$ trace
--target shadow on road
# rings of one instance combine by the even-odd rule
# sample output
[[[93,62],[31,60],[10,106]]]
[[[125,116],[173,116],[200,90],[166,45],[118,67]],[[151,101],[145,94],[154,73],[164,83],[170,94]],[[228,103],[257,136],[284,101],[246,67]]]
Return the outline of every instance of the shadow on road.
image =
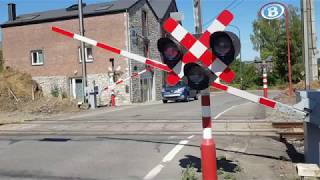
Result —
[[[69,138],[44,138],[38,141],[54,142],[66,142],[72,140]]]
[[[288,158],[281,156],[275,156],[260,154],[251,153],[235,151],[221,148],[217,147],[216,150],[222,151],[225,152],[234,153],[243,155],[252,156],[270,159],[285,161],[301,162],[303,161],[300,161],[301,158],[304,159],[302,154],[299,155],[299,153],[295,150],[293,146],[288,143],[286,144],[288,149],[287,152],[290,158],[289,160]],[[100,136],[102,137],[96,137],[97,139],[110,140],[130,141],[137,142],[150,143],[159,144],[176,145],[180,144],[177,142],[159,141],[143,139],[124,138],[110,137],[104,136]],[[191,147],[200,148],[200,146],[199,145],[189,144],[184,145],[187,147]],[[192,159],[194,162],[198,162],[196,160]]]
[[[185,155],[185,158],[179,160],[179,163],[180,167],[184,168],[191,167],[195,168],[198,171],[196,172],[201,172],[201,159],[197,157],[190,155]],[[217,169],[219,169],[225,172],[227,172],[234,173],[238,171],[239,167],[238,165],[231,161],[226,159],[218,159],[217,162]]]
[[[201,159],[197,157],[190,155],[185,155],[185,158],[179,160],[179,163],[180,167],[185,168],[189,167],[187,166],[193,167],[198,171],[196,172],[201,172]]]
[[[304,161],[304,154],[301,153],[297,151],[294,145],[290,143],[286,140],[285,139],[281,141],[286,145],[287,149],[286,151],[289,156],[289,157],[293,163],[303,163]]]
[[[157,141],[152,140],[140,139],[124,138],[107,137],[106,137],[96,137],[99,139],[117,140],[131,141],[138,142],[144,142],[148,143],[163,144],[176,145],[180,144],[177,142],[173,142]],[[187,144],[184,146],[195,147],[199,148],[201,146],[197,145]]]

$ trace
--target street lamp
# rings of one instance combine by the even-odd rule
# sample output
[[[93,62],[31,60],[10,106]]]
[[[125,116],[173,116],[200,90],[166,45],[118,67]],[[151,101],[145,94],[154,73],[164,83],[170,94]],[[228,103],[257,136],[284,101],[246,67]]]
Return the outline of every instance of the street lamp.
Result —
[[[239,71],[240,75],[240,89],[244,89],[241,87],[243,87],[243,83],[242,68],[242,52],[240,47],[240,55],[239,53],[240,57],[240,64],[239,69],[240,73]],[[239,27],[234,25],[231,25],[230,23],[229,27],[231,27],[235,28],[238,32],[240,43],[241,41],[241,32]]]

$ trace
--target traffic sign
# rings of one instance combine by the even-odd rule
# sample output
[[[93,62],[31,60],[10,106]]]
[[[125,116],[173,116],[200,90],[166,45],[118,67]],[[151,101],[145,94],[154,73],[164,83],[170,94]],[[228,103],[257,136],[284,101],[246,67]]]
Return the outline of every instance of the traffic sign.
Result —
[[[270,3],[263,6],[260,11],[261,16],[266,19],[273,20],[271,19],[276,19],[280,17],[284,14],[285,10],[285,8],[282,4],[275,2],[274,3]]]

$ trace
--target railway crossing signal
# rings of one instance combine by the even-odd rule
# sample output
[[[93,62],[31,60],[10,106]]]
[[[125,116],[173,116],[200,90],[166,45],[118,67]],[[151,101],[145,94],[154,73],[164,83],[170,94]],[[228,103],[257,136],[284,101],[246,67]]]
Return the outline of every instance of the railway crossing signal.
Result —
[[[164,30],[171,34],[171,36],[177,40],[182,46],[188,50],[184,55],[181,62],[177,64],[177,66],[173,68],[174,73],[169,73],[167,80],[168,84],[175,85],[184,75],[183,69],[185,64],[190,63],[194,63],[198,60],[206,67],[207,67],[217,76],[224,81],[228,83],[232,82],[235,75],[233,71],[229,68],[220,60],[213,55],[210,49],[210,45],[209,41],[210,37],[214,32],[221,31],[225,30],[226,26],[233,20],[233,15],[229,11],[225,10],[218,15],[218,16],[203,34],[199,39],[197,39],[177,22],[172,18],[170,18],[165,21],[163,26]]]
[[[118,49],[107,44],[98,42],[83,36],[66,31],[57,27],[52,27],[53,31],[66,36],[106,50],[137,61],[147,65],[164,71],[168,73],[167,82],[170,85],[174,85],[186,76],[188,85],[193,88],[199,90],[203,90],[210,86],[220,89],[234,95],[279,111],[298,115],[303,119],[307,113],[293,107],[277,102],[273,100],[255,95],[214,81],[218,78],[228,83],[232,82],[235,75],[233,71],[228,67],[239,53],[240,47],[240,42],[237,36],[230,32],[224,32],[225,28],[229,25],[233,18],[233,14],[225,9],[213,22],[200,38],[196,39],[192,34],[187,32],[178,22],[171,18],[165,20],[163,28],[174,38],[179,42],[179,44],[168,38],[162,38],[157,41],[158,49],[163,59],[163,63],[124,50]],[[215,156],[212,150],[215,145],[212,138],[211,125],[210,94],[207,95],[206,101],[202,101],[203,127],[203,141],[206,143],[202,143],[203,153],[207,155],[210,162],[204,173],[209,173],[211,178],[210,168],[214,166]],[[181,46],[188,50],[184,54]]]
[[[240,40],[236,35],[230,32],[222,32],[234,17],[229,11],[223,11],[214,22],[203,35],[198,41],[192,34],[187,32],[178,22],[171,18],[166,20],[163,27],[169,33],[182,45],[179,45],[169,38],[160,38],[157,43],[159,51],[163,58],[163,62],[169,66],[173,71],[175,73],[168,73],[167,82],[170,85],[175,85],[181,78],[186,77],[187,83],[192,89],[201,90],[208,88],[210,83],[214,82],[218,77],[227,82],[231,82],[234,78],[234,74],[228,67],[239,53],[240,51]],[[183,55],[182,46],[188,51]],[[168,55],[175,56],[173,57],[168,57]],[[197,62],[199,58],[199,62]]]
[[[97,47],[105,50],[137,61],[158,69],[166,72],[170,75],[172,75],[179,71],[174,70],[175,68],[172,69],[165,64],[158,61],[125,51],[111,46],[105,43],[101,43],[89,38],[73,33],[57,27],[52,27],[52,31],[58,33],[67,37],[75,39]],[[305,112],[295,108],[267,98],[261,97],[239,89],[217,82],[213,82],[209,86],[225,91],[230,94],[240,97],[255,103],[258,103],[264,106],[286,113],[294,114],[299,116],[299,118],[304,118],[307,114]],[[182,45],[187,45],[191,41],[193,46],[195,41],[199,42],[196,44],[203,44],[201,45],[196,45],[203,48],[203,46],[208,47],[210,46],[210,39],[211,34],[217,31],[223,31],[228,23],[229,24],[233,17],[230,11],[224,10],[203,34],[198,41],[196,40],[188,41],[183,41]],[[208,62],[203,62],[207,67],[221,79],[226,82],[230,82],[234,79],[234,74],[222,61],[217,58],[212,62],[213,57],[209,55],[212,59]],[[182,57],[192,57],[189,52]],[[204,54],[211,54],[206,51],[201,55],[205,56]],[[175,78],[179,80],[180,78],[176,73]],[[188,47],[191,47],[190,43]],[[187,31],[181,30],[183,32]],[[203,50],[200,52],[204,52]]]

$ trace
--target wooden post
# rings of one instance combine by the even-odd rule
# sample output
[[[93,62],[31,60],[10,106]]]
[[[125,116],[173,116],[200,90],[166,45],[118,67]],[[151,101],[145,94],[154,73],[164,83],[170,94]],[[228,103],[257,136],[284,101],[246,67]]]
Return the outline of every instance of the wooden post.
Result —
[[[32,101],[36,100],[35,99],[34,86],[32,83],[31,96],[32,94]]]

